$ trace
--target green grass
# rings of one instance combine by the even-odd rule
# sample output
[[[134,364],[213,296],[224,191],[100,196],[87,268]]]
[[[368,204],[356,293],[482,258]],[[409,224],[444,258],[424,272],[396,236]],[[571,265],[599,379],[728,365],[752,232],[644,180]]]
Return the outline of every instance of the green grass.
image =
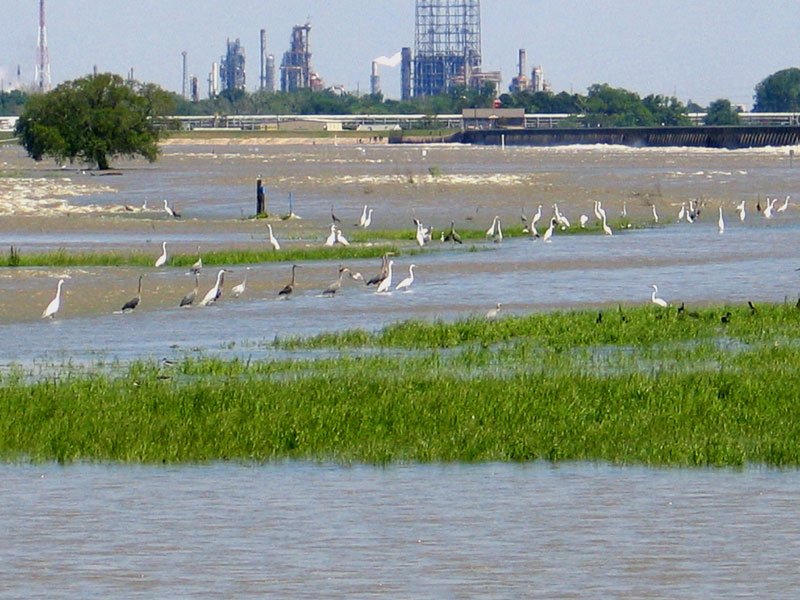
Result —
[[[564,312],[496,320],[469,319],[456,323],[402,323],[375,334],[360,332],[314,338],[294,347],[348,344],[332,358],[273,361],[187,359],[171,367],[139,361],[115,376],[71,374],[30,383],[21,372],[5,377],[0,388],[0,456],[7,460],[198,462],[217,460],[258,461],[294,459],[384,464],[389,462],[579,460],[678,466],[759,464],[800,467],[800,311],[790,304],[757,308],[725,307],[680,312],[646,307],[605,311],[599,324],[596,311]],[[407,350],[375,351],[385,346]]]
[[[416,254],[415,250],[403,250],[391,245],[345,246],[287,249],[276,252],[271,250],[240,250],[205,252],[201,254],[205,266],[222,265],[249,264],[267,262],[295,262],[332,259],[355,259],[380,257],[387,252],[393,252],[397,255],[406,254]],[[27,254],[14,247],[14,251],[0,258],[0,267],[67,267],[90,266],[132,266],[147,267],[152,266],[159,251],[151,253],[120,253],[108,252],[100,253],[68,252],[62,249],[52,252]],[[170,254],[167,266],[186,267],[191,265],[197,260],[198,254]]]

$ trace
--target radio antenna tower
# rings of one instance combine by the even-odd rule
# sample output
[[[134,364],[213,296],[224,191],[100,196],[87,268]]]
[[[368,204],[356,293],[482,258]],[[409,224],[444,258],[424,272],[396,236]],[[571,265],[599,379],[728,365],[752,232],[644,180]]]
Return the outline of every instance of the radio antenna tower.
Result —
[[[47,92],[51,87],[51,78],[49,54],[47,43],[45,13],[45,0],[40,0],[40,9],[37,52],[37,57],[35,75],[35,85],[39,92]]]

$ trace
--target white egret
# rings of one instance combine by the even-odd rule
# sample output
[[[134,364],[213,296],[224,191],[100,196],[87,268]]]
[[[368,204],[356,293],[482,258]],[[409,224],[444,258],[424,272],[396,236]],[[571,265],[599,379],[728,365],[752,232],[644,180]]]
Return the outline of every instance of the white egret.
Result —
[[[597,210],[599,214],[598,218],[602,220],[606,215],[605,211],[602,207],[602,203],[601,201],[597,201]]]
[[[485,316],[487,320],[491,320],[495,319],[498,315],[501,309],[502,305],[501,303],[497,303],[496,306],[488,311]]]
[[[195,280],[195,285],[192,291],[186,294],[179,303],[179,307],[191,307],[195,300],[197,296],[199,289],[199,272],[194,272]]]
[[[216,302],[222,295],[224,280],[224,276],[227,271],[226,269],[220,269],[217,275],[215,284],[206,294],[199,304],[201,306],[207,306]]]
[[[387,292],[391,288],[392,280],[392,268],[394,261],[389,260],[387,266],[387,274],[385,278],[380,282],[376,290],[376,293],[383,293]]]
[[[367,286],[380,284],[386,277],[388,273],[388,264],[389,256],[393,256],[393,253],[385,253],[382,257],[381,268],[379,274],[368,281],[366,283]]]
[[[160,267],[166,264],[168,258],[166,248],[166,244],[165,240],[162,244],[162,252],[160,256],[156,260],[154,264],[156,268]]]
[[[558,208],[556,203],[554,206],[554,211],[555,217],[557,221],[561,226],[562,230],[566,229],[570,227],[570,223],[566,216],[561,213]]]
[[[374,209],[370,208],[364,221],[362,225],[361,226],[366,229],[370,226],[372,219],[373,210]]]
[[[721,206],[719,207],[718,228],[719,234],[723,234],[724,233],[725,225],[723,217],[723,210]]]
[[[498,217],[496,224],[495,232],[493,236],[494,243],[499,243],[503,241],[503,236],[500,219]]]
[[[487,229],[486,233],[486,237],[494,237],[496,234],[497,223],[498,223],[499,218],[496,214],[493,219],[492,223],[489,229]]]
[[[614,235],[612,229],[608,226],[605,213],[603,213],[602,226],[603,231],[605,235],[610,236]]]
[[[621,212],[621,216],[623,219],[627,218],[627,211],[626,202],[623,202],[623,204]]]
[[[278,241],[274,236],[271,224],[267,224],[269,241],[273,249],[273,250],[277,251],[281,249],[281,247]]]
[[[133,311],[137,307],[141,300],[142,292],[142,280],[145,275],[140,275],[138,281],[138,286],[137,295],[133,298],[124,304],[121,310],[123,312],[129,311]]]
[[[656,284],[652,284],[653,290],[651,297],[651,302],[661,307],[667,307],[668,305],[666,301],[656,295],[658,292],[658,288]]]
[[[659,218],[657,213],[655,204],[651,205],[652,209],[652,213],[654,221],[656,224],[659,222]]]
[[[537,211],[532,218],[530,225],[531,231],[532,234],[535,229],[535,226],[537,222],[541,219],[542,213],[542,205],[540,204],[539,203]]]
[[[739,214],[739,218],[742,223],[745,219],[746,217],[745,206],[745,201],[743,200],[736,208]]]
[[[417,227],[415,235],[415,239],[420,247],[424,247],[425,243],[425,235],[423,227],[421,221],[416,221]]]
[[[413,270],[416,265],[412,263],[409,267],[409,276],[404,279],[397,284],[395,288],[395,291],[403,289],[408,290],[414,280],[414,275]]]
[[[168,205],[168,203],[166,199],[164,199],[164,209],[167,214],[177,219],[177,218],[181,218],[181,217],[180,213],[179,213]]]
[[[593,208],[594,214],[597,220],[597,221],[601,221],[602,217],[599,208],[599,201],[595,200],[593,202]]]
[[[367,217],[368,207],[369,206],[365,204],[363,208],[362,212],[357,224],[355,225],[358,226],[363,227]]]
[[[292,293],[294,289],[295,285],[296,277],[296,269],[301,267],[296,264],[292,266],[292,278],[289,284],[288,284],[278,292],[279,296],[289,297]]]
[[[330,233],[327,238],[325,242],[325,246],[332,247],[336,242],[336,233],[337,229],[335,223],[332,223],[330,227]]]
[[[58,311],[60,310],[61,302],[62,287],[65,281],[64,279],[60,279],[57,285],[57,291],[55,297],[52,299],[43,312],[42,318],[53,318]]]
[[[677,220],[678,218],[678,222],[682,221],[685,218],[686,214],[686,203],[682,202],[680,210],[679,209]]]
[[[589,218],[586,214],[582,214],[579,219],[580,226],[581,228],[585,228],[587,221],[588,223]]]
[[[781,213],[786,211],[787,210],[790,198],[790,195],[787,195],[782,205],[776,209],[776,213],[777,212]]]
[[[243,281],[239,284],[233,287],[231,291],[231,295],[235,298],[239,297],[241,295],[245,292],[246,288],[247,280],[250,267],[246,267],[245,275]]]
[[[555,227],[557,223],[555,218],[552,218],[549,226],[545,232],[542,238],[543,241],[549,243],[551,242],[551,238],[553,234]]]
[[[773,215],[772,212],[774,204],[778,198],[772,199],[767,198],[766,205],[763,211],[764,218],[771,219]]]
[[[339,229],[336,229],[335,235],[335,239],[336,243],[338,243],[344,246],[349,246],[350,244],[348,240],[347,240]]]

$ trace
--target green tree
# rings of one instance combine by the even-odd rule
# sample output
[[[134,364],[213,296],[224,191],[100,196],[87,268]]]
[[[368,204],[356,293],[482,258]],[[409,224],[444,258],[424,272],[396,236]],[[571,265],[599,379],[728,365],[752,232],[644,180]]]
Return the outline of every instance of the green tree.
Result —
[[[754,112],[795,112],[800,111],[800,68],[789,68],[774,73],[763,80],[756,86]]]
[[[728,99],[718,99],[711,103],[708,108],[705,120],[705,125],[736,125],[740,124],[740,119],[738,114]]]
[[[618,127],[641,126],[647,126],[655,124],[655,119],[636,93],[620,88],[613,88],[607,84],[594,84],[589,88],[584,108],[585,122],[590,126],[613,126]]]
[[[652,94],[641,100],[644,107],[652,114],[654,121],[658,124],[669,126],[686,126],[691,125],[691,121],[688,117],[688,112],[686,107],[675,97],[668,98],[662,95],[652,95]]]
[[[153,162],[159,154],[158,141],[161,134],[154,119],[165,116],[171,109],[171,96],[156,86],[125,82],[119,76],[107,73],[87,77],[64,83],[46,94],[31,96],[18,120],[16,131],[21,144],[32,158],[38,161],[47,155],[59,161],[79,161],[96,164],[99,169],[109,169],[109,158],[116,156],[142,156]]]

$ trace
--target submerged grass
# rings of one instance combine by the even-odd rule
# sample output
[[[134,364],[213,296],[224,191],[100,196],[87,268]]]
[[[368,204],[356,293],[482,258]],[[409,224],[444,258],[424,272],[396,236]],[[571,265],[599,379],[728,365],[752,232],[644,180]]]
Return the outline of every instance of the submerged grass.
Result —
[[[377,258],[390,251],[396,254],[416,254],[415,250],[404,250],[391,245],[324,247],[287,249],[276,252],[271,250],[234,250],[207,252],[202,253],[203,263],[210,266],[219,265],[252,264],[266,262],[295,262],[315,260]],[[91,266],[133,266],[152,267],[157,253],[116,253],[112,252],[74,253],[61,249],[51,252],[27,254],[14,247],[8,255],[0,257],[0,267],[68,267]],[[169,257],[167,265],[180,267],[191,266],[198,258],[198,254],[174,254]]]
[[[0,388],[0,456],[8,460],[101,460],[147,462],[304,459],[346,462],[590,460],[658,465],[800,465],[800,311],[791,306],[759,306],[754,314],[736,306],[683,312],[642,308],[606,311],[598,324],[596,310],[447,324],[403,323],[374,334],[357,332],[306,341],[309,347],[344,339],[351,348],[333,358],[272,361],[189,359],[170,367],[148,362],[133,363],[120,376],[80,374],[30,383],[18,373],[5,377]],[[384,345],[415,349],[403,352],[358,353],[361,349]]]

